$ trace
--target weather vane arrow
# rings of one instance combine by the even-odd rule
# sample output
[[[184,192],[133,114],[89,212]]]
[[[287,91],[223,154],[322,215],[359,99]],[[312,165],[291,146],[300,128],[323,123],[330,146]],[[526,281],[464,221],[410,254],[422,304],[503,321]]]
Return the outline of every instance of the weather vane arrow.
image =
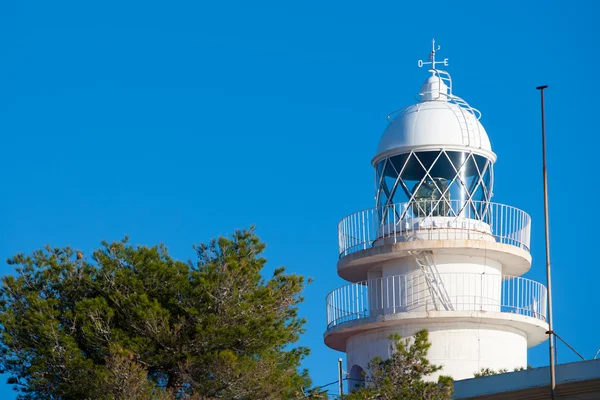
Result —
[[[422,67],[425,65],[431,65],[431,69],[435,69],[436,65],[439,64],[443,64],[444,66],[448,66],[449,64],[449,59],[447,58],[443,59],[443,61],[436,61],[435,58],[436,51],[439,51],[442,47],[438,45],[436,50],[435,43],[435,39],[432,39],[432,49],[427,62],[425,62],[422,60],[418,60],[418,67]]]

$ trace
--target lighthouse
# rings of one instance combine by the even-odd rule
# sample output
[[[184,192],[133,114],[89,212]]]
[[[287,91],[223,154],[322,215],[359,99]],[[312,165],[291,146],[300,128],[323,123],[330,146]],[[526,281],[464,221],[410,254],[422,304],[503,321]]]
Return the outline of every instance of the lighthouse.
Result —
[[[509,371],[527,367],[527,349],[547,339],[546,305],[547,291],[543,284],[521,277],[531,268],[530,241],[531,219],[527,213],[512,206],[493,202],[494,164],[497,158],[481,121],[481,113],[455,94],[451,75],[437,66],[448,66],[448,59],[436,61],[437,49],[433,40],[429,61],[418,61],[419,67],[429,66],[428,75],[418,93],[418,103],[393,112],[388,117],[389,124],[382,135],[371,164],[375,171],[375,207],[356,212],[343,218],[338,225],[339,250],[338,275],[350,283],[330,292],[326,297],[327,323],[323,341],[331,348],[346,353],[347,369],[350,379],[360,379],[373,357],[389,358],[393,351],[389,337],[393,332],[408,339],[421,329],[428,329],[431,345],[428,355],[430,362],[443,366],[436,375],[448,375],[457,380],[470,378],[483,368]]]

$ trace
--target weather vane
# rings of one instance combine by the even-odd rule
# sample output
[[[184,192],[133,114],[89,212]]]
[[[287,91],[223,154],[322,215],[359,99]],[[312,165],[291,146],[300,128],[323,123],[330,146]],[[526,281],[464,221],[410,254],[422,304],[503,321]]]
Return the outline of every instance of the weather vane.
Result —
[[[422,67],[425,65],[431,65],[431,69],[435,69],[436,64],[443,64],[444,66],[448,66],[448,58],[446,58],[442,61],[435,61],[435,55],[437,50],[438,52],[441,48],[442,47],[438,45],[436,49],[435,44],[435,39],[432,39],[432,50],[430,54],[427,63],[422,60],[418,60],[418,67]]]

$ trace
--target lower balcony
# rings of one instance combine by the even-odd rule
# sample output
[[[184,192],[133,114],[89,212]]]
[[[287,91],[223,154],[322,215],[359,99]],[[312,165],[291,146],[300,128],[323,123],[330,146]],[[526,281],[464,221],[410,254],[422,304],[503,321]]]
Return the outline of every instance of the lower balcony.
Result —
[[[454,311],[461,315],[465,312],[475,312],[484,311],[490,314],[500,313],[517,315],[545,322],[547,294],[546,287],[540,283],[524,278],[497,274],[459,273],[440,273],[433,276],[418,272],[404,275],[390,276],[359,282],[343,286],[332,291],[326,296],[327,316],[327,331],[354,320],[353,325],[360,324],[362,319],[367,325],[374,317],[406,313],[413,315],[422,315],[431,311],[442,311],[446,317],[451,317]]]

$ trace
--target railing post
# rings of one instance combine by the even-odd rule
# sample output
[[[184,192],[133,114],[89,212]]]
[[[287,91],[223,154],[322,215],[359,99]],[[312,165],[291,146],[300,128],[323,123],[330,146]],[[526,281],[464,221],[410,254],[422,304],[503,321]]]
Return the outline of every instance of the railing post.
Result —
[[[373,225],[371,221],[372,221],[372,210],[369,210],[367,216],[367,225],[365,228],[365,229],[367,233],[366,238],[367,243],[370,245],[371,243],[371,229]]]
[[[395,222],[397,218],[396,209],[396,205],[394,204],[392,205],[393,209],[392,218],[392,222],[391,226],[393,227],[394,231],[394,243],[397,243],[397,231]]]
[[[479,307],[480,305],[480,310],[483,311],[483,274],[480,274],[480,302]]]
[[[404,296],[405,300],[404,301],[403,307],[407,307],[408,303],[407,294],[407,289],[406,291],[407,286],[406,275],[403,276],[404,280],[404,284],[403,288]]]
[[[392,278],[392,302],[393,300],[392,307],[392,312],[395,313],[396,311],[395,301],[396,299],[395,280],[396,277],[394,275]]]

